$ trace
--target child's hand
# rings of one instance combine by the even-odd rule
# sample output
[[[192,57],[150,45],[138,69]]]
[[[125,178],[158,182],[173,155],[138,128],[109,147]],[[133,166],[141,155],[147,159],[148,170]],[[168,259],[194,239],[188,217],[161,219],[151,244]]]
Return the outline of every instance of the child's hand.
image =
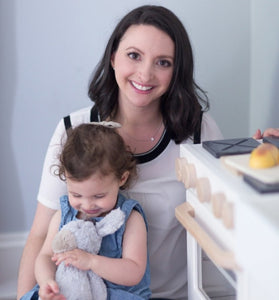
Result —
[[[49,280],[46,284],[42,284],[40,287],[39,292],[40,299],[45,300],[66,300],[66,299],[63,295],[59,294],[59,288],[57,284],[54,280]]]
[[[82,250],[78,249],[73,249],[75,250],[65,252],[63,253],[57,253],[53,255],[52,260],[56,263],[54,264],[58,265],[63,262],[67,266],[71,265],[81,270],[90,270],[90,261],[94,255]]]

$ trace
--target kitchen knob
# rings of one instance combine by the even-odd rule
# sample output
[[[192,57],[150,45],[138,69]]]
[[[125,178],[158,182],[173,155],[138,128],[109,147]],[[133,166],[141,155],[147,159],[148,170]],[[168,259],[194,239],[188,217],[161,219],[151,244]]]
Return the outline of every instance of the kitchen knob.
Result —
[[[224,193],[216,193],[211,196],[212,209],[213,213],[216,218],[221,218],[222,216],[222,212],[223,206],[226,200],[226,197]]]
[[[204,177],[197,179],[197,183],[196,187],[198,199],[201,201],[199,202],[210,202],[211,194],[211,189],[209,179],[205,177]]]
[[[197,177],[196,174],[196,170],[194,164],[187,164],[183,170],[183,178],[182,180],[186,188],[194,188],[196,184]]]
[[[187,159],[184,157],[182,158],[177,158],[175,162],[175,167],[177,179],[178,181],[182,181],[183,177],[184,170],[183,172],[183,170],[188,163]]]
[[[222,218],[223,224],[224,224],[226,228],[231,229],[234,227],[234,207],[233,203],[226,201],[225,202],[223,205],[222,214]]]

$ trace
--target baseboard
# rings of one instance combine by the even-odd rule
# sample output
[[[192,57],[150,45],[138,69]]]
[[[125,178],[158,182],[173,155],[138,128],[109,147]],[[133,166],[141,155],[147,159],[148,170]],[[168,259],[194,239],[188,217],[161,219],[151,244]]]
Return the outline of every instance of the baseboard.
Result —
[[[25,244],[28,234],[29,233],[24,231],[20,232],[0,233],[0,249],[9,248],[19,247],[23,247]]]
[[[0,300],[10,300],[16,299],[16,294],[17,276],[19,264],[23,248],[25,244],[27,238],[28,232],[13,232],[11,233],[0,233],[0,271],[1,269],[0,276]]]

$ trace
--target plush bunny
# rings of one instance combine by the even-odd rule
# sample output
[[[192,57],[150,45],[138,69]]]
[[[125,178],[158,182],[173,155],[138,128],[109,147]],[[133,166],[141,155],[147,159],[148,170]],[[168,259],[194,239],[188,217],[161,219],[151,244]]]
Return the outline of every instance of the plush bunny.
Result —
[[[99,250],[100,250],[102,238],[107,235],[112,234],[120,228],[124,222],[125,214],[119,208],[113,210],[100,221],[95,224],[91,221],[78,220],[74,220],[64,225],[62,229],[57,234],[54,239],[52,246],[54,253],[60,253],[78,248],[93,254],[98,254]],[[65,296],[67,300],[103,300],[107,299],[107,290],[104,281],[96,274],[90,270],[86,271],[80,270],[73,266],[65,266],[63,261],[58,267],[56,273],[56,280],[59,286],[60,292]]]

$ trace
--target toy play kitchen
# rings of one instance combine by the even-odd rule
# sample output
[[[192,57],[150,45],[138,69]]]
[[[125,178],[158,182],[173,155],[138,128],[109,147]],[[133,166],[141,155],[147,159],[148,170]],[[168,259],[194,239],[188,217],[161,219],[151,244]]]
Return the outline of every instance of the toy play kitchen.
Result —
[[[176,208],[176,217],[187,231],[188,288],[190,300],[215,299],[261,300],[266,299],[279,299],[279,164],[267,168],[259,169],[252,168],[249,164],[251,152],[263,142],[268,142],[279,147],[279,138],[258,141],[248,138],[204,142],[198,145],[181,145],[180,157],[176,162],[176,171],[178,180],[184,183],[186,190],[186,202]]]

